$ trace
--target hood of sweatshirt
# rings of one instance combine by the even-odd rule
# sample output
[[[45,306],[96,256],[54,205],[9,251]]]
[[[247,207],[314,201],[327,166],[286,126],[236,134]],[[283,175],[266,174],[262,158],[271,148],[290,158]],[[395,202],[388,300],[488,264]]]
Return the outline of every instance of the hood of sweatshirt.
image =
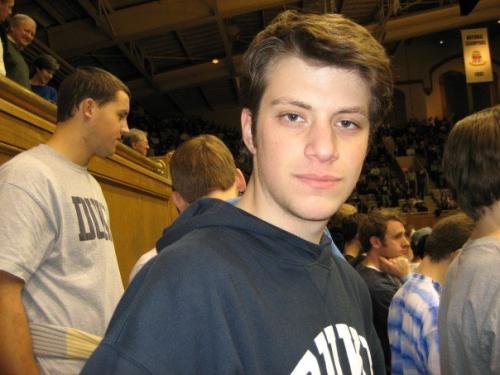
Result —
[[[324,235],[319,245],[312,243],[256,217],[222,200],[207,198],[199,200],[192,204],[177,218],[173,224],[165,229],[162,236],[156,243],[156,248],[159,253],[173,243],[195,230],[203,228],[222,228],[239,231],[268,241],[273,245],[261,247],[270,255],[284,256],[288,262],[299,263],[319,263],[329,264],[331,256],[331,241]]]

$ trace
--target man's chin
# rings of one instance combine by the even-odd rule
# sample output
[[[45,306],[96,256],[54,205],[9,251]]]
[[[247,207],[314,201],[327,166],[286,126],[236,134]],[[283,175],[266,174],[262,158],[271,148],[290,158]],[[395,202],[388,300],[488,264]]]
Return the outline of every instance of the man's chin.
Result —
[[[115,152],[116,147],[115,147],[111,150],[103,150],[99,152],[96,153],[96,156],[103,158],[111,157]]]

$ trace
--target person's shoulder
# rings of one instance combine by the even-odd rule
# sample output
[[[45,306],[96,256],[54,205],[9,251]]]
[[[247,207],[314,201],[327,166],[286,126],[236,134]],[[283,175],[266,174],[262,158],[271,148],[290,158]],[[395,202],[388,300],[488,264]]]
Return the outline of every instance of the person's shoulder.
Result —
[[[423,313],[432,309],[437,309],[439,305],[439,293],[435,288],[431,279],[426,277],[418,277],[422,275],[412,274],[408,280],[398,289],[394,296],[394,300],[404,300],[405,306],[415,312]]]
[[[361,278],[360,272],[347,261],[333,256],[333,258],[338,267],[342,273],[343,273],[353,282],[364,286],[365,284],[362,277]]]
[[[364,265],[360,262],[355,268],[357,272],[361,275],[362,279],[366,280],[370,280],[375,279],[373,280],[378,280],[382,277],[382,273]]]
[[[367,282],[357,270],[347,262],[341,259],[333,258],[337,268],[333,271],[343,275],[345,288],[349,291],[349,294],[354,295],[360,296],[360,301],[367,301],[369,297],[369,290]]]
[[[42,162],[39,157],[40,149],[40,145],[19,154],[1,166],[0,171],[3,181],[7,181],[11,177],[15,176],[16,180],[20,178],[32,179],[35,176],[39,177],[47,176],[50,169],[48,165]]]
[[[230,267],[243,249],[244,246],[238,240],[244,241],[245,234],[228,228],[220,227],[202,227],[200,228],[195,228],[181,238],[160,251],[158,256],[157,262],[168,264],[176,264],[179,270],[182,268],[186,272],[201,272],[223,267]]]
[[[460,269],[496,269],[500,264],[500,239],[493,237],[485,237],[479,239],[470,241],[465,244],[460,255],[457,258],[456,266]]]

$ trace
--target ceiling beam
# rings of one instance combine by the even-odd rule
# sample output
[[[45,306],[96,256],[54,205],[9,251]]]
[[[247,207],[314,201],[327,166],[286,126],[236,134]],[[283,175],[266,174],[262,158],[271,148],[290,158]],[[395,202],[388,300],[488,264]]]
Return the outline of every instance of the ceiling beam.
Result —
[[[472,13],[467,16],[460,16],[459,5],[454,5],[449,7],[427,11],[388,20],[386,26],[384,42],[388,43],[401,40],[425,35],[443,30],[456,28],[476,23],[500,18],[500,7],[498,7],[498,0],[481,0]],[[189,86],[196,86],[214,80],[224,78],[232,78],[227,70],[219,64],[215,65],[211,63],[203,63],[192,66],[173,70],[155,75],[154,80],[163,90],[167,91]],[[129,86],[139,94],[144,90],[145,83],[140,80],[128,81]],[[242,55],[234,55],[232,58],[235,69],[239,70]],[[374,31],[378,25],[374,24],[366,26],[370,31]]]
[[[209,0],[213,8],[214,14],[217,20],[217,24],[220,36],[223,42],[226,57],[225,62],[226,67],[229,71],[229,74],[232,79],[233,88],[237,95],[238,100],[238,104],[241,103],[241,99],[238,84],[236,81],[236,77],[237,75],[235,65],[233,59],[233,50],[232,41],[229,39],[225,22],[220,12],[218,2],[219,4],[220,0]]]
[[[114,40],[121,42],[136,40],[150,36],[164,34],[173,30],[179,30],[210,23],[217,22],[216,18],[203,0],[158,0],[115,11],[109,14],[109,21],[114,30]],[[81,21],[75,21],[58,26],[48,28],[47,32],[51,45],[63,55],[69,55],[68,49],[77,54],[79,50],[87,50],[98,39],[106,38],[102,30],[96,29],[92,23]],[[290,0],[217,0],[218,13],[222,19],[263,9],[275,7],[294,2]],[[88,35],[92,35],[91,40],[84,38],[74,38],[75,35]],[[137,20],[147,20],[147,22],[137,22]]]
[[[143,78],[157,93],[162,94],[163,92],[161,88],[155,83],[151,74],[147,69],[144,63],[144,57],[139,47],[133,42],[128,43],[118,42],[116,44],[129,62],[139,71]],[[109,39],[114,40],[115,30],[113,26],[109,21],[111,13],[107,13],[110,11],[108,3],[101,3],[101,0],[98,0],[98,12],[94,5],[88,0],[78,0],[79,3],[94,21],[99,28],[106,34]]]
[[[59,11],[54,7],[53,8],[52,2],[51,2],[47,0],[35,0],[36,4],[37,4],[49,15],[53,18],[61,25],[65,24],[67,22],[66,21]]]

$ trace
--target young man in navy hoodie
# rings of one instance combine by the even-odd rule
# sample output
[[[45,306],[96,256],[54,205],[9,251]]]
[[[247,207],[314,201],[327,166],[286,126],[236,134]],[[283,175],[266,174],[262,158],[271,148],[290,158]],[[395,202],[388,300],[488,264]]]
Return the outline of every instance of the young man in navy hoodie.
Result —
[[[243,140],[253,156],[253,172],[244,195],[236,206],[221,201],[206,199],[192,204],[165,233],[157,245],[159,255],[134,280],[117,308],[105,338],[84,369],[83,374],[144,374],[245,373],[254,374],[385,373],[382,351],[372,323],[371,303],[366,285],[348,263],[331,255],[330,240],[323,234],[327,222],[351,193],[359,176],[367,150],[371,130],[380,122],[389,106],[392,90],[392,79],[388,59],[382,46],[362,27],[338,15],[303,15],[287,10],[254,39],[243,59],[241,74],[241,91],[244,107],[241,114]]]

